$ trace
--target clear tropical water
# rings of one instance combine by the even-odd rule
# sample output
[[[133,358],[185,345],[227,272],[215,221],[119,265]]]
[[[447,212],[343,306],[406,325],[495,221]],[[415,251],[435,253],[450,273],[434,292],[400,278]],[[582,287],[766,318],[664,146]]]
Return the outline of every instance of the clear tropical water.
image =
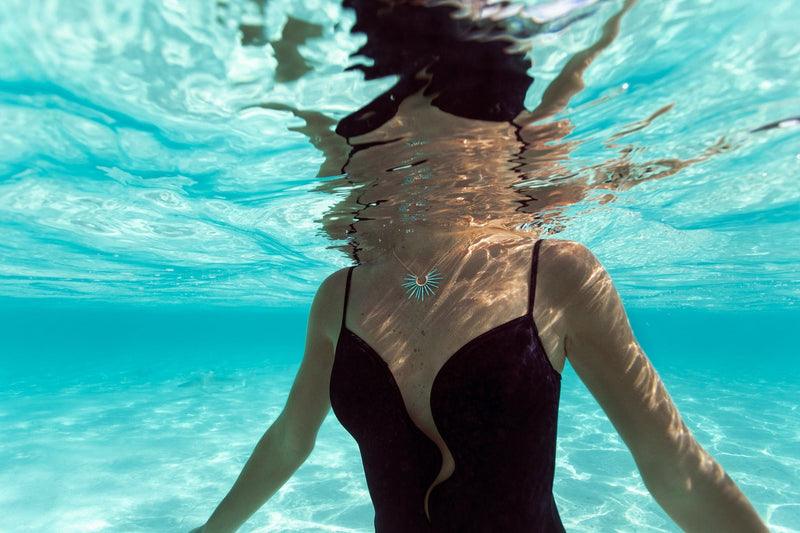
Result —
[[[301,353],[307,308],[318,281],[350,260],[331,245],[317,223],[345,191],[321,191],[316,173],[324,157],[300,130],[305,121],[286,109],[312,110],[338,121],[387,89],[393,80],[368,80],[348,68],[364,38],[350,32],[355,16],[334,1],[292,1],[116,2],[8,1],[0,5],[0,471],[0,531],[187,531],[203,521],[233,481],[255,442],[281,408]],[[614,164],[679,170],[616,193],[613,203],[595,193],[568,207],[551,236],[582,241],[603,261],[618,286],[637,335],[699,441],[717,458],[776,532],[800,531],[799,362],[793,335],[800,321],[800,143],[796,22],[800,19],[800,5],[790,0],[767,3],[639,0],[622,19],[619,35],[584,73],[585,86],[554,119],[569,119],[576,146],[563,167],[580,176]],[[648,495],[619,437],[569,368],[564,375],[555,488],[557,504],[568,531],[678,531]],[[246,531],[371,531],[372,515],[355,443],[332,417],[324,424],[315,453],[290,482],[242,530]],[[622,2],[594,2],[567,24],[557,21],[532,39],[533,82],[525,106],[532,110],[571,55],[595,42],[604,22]],[[244,46],[239,28],[263,24],[264,43],[277,43],[290,19],[312,24],[316,32],[296,47],[307,68],[292,76],[278,73],[277,45]]]

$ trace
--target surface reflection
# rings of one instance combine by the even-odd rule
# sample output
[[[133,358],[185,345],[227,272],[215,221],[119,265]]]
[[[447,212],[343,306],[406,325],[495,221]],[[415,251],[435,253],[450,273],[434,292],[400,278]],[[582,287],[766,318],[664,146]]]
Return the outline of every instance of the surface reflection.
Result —
[[[391,75],[399,77],[395,85],[362,108],[340,121],[335,130],[350,149],[339,170],[343,177],[326,181],[320,188],[339,194],[347,190],[344,198],[327,212],[322,221],[325,231],[334,240],[348,239],[347,252],[361,262],[385,251],[378,230],[391,223],[444,223],[462,214],[486,224],[509,229],[524,229],[538,234],[559,230],[563,209],[580,201],[592,187],[612,190],[632,173],[620,173],[592,184],[565,164],[579,140],[566,140],[573,129],[568,120],[544,121],[565,107],[570,97],[583,88],[582,73],[618,33],[620,19],[635,2],[629,1],[607,21],[598,41],[566,63],[564,70],[545,91],[541,104],[531,112],[522,105],[531,82],[526,40],[511,31],[511,20],[527,22],[528,40],[545,27],[504,2],[505,12],[497,4],[442,2],[362,2],[354,0],[344,4],[356,10],[357,22],[352,31],[366,33],[367,43],[357,52],[365,61],[352,67],[363,71],[367,79]],[[342,155],[342,149],[327,151],[326,168],[331,168],[330,160]],[[569,18],[588,14],[567,12]]]
[[[306,123],[289,129],[303,133],[325,157],[317,176],[327,178],[317,187],[340,198],[320,220],[326,235],[356,262],[366,261],[388,251],[378,233],[388,223],[446,222],[463,215],[497,227],[543,235],[557,234],[569,224],[569,208],[589,199],[597,206],[614,201],[618,192],[645,181],[669,177],[690,166],[737,147],[725,137],[689,158],[665,157],[641,160],[648,147],[625,143],[626,136],[645,129],[672,110],[675,104],[665,105],[640,120],[622,126],[602,144],[609,157],[594,165],[571,159],[571,154],[586,140],[574,135],[575,126],[569,116],[569,100],[584,90],[584,72],[617,39],[624,16],[635,6],[636,0],[617,1],[615,11],[613,2],[556,2],[528,8],[511,2],[421,0],[346,0],[344,6],[354,10],[357,20],[351,31],[366,37],[366,43],[353,55],[351,69],[362,71],[367,80],[395,76],[392,87],[339,122],[317,111],[297,109],[284,103],[261,102],[260,107],[291,112]],[[537,105],[529,111],[523,104],[533,80],[530,53],[535,37],[541,33],[561,31],[576,21],[595,18],[599,29],[597,40],[565,60],[559,74],[545,88]],[[280,72],[302,72],[305,67],[296,49],[320,29],[290,18],[280,41],[273,43]],[[591,104],[597,104],[611,96],[603,96]]]

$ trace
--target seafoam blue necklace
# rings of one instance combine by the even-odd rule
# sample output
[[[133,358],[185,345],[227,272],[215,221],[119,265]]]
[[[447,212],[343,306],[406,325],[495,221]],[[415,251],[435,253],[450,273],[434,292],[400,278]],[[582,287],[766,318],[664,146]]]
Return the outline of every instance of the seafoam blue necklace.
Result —
[[[404,277],[404,281],[401,285],[406,291],[409,299],[414,298],[423,301],[426,295],[433,296],[442,278],[436,268],[448,254],[443,254],[427,273],[423,275],[414,274],[410,268],[397,256],[394,247],[392,247],[392,252],[394,256],[406,270],[409,273]]]

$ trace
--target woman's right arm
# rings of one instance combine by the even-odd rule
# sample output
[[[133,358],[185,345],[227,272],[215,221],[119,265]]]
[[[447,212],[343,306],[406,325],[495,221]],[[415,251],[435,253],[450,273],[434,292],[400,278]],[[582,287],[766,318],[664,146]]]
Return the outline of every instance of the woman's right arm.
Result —
[[[574,370],[596,399],[630,450],[646,486],[659,504],[684,531],[702,533],[710,532],[745,533],[768,532],[766,527],[748,500],[719,464],[700,446],[684,423],[657,373],[635,339],[619,296],[604,268],[583,245],[563,241],[559,246],[547,248],[552,290],[559,291],[551,298],[561,303],[565,323],[564,350]]]
[[[340,319],[344,285],[343,270],[327,278],[320,287],[313,301],[309,317],[304,356],[283,411],[261,438],[233,486],[203,527],[195,531],[206,533],[229,532],[235,531],[279,489],[305,461],[313,449],[318,431],[330,408],[329,383]]]

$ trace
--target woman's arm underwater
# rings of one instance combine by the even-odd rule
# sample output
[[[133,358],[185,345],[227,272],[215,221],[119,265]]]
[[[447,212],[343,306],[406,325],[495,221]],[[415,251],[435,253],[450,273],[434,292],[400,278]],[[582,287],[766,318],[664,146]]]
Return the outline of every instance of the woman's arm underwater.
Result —
[[[344,283],[341,271],[332,275],[322,283],[311,306],[303,359],[282,412],[261,438],[230,491],[213,513],[204,526],[193,531],[205,533],[231,532],[237,529],[275,493],[279,490],[308,457],[313,449],[318,431],[330,408],[330,403],[328,391],[336,338],[341,311]]]
[[[555,300],[563,303],[564,339],[565,355],[580,378],[598,402],[632,453],[646,487],[666,513],[686,532],[706,533],[712,531],[754,533],[768,530],[750,503],[721,467],[699,444],[685,425],[657,373],[635,339],[620,298],[606,271],[590,251],[580,244],[564,241],[559,245],[546,248],[549,275],[548,284]]]

